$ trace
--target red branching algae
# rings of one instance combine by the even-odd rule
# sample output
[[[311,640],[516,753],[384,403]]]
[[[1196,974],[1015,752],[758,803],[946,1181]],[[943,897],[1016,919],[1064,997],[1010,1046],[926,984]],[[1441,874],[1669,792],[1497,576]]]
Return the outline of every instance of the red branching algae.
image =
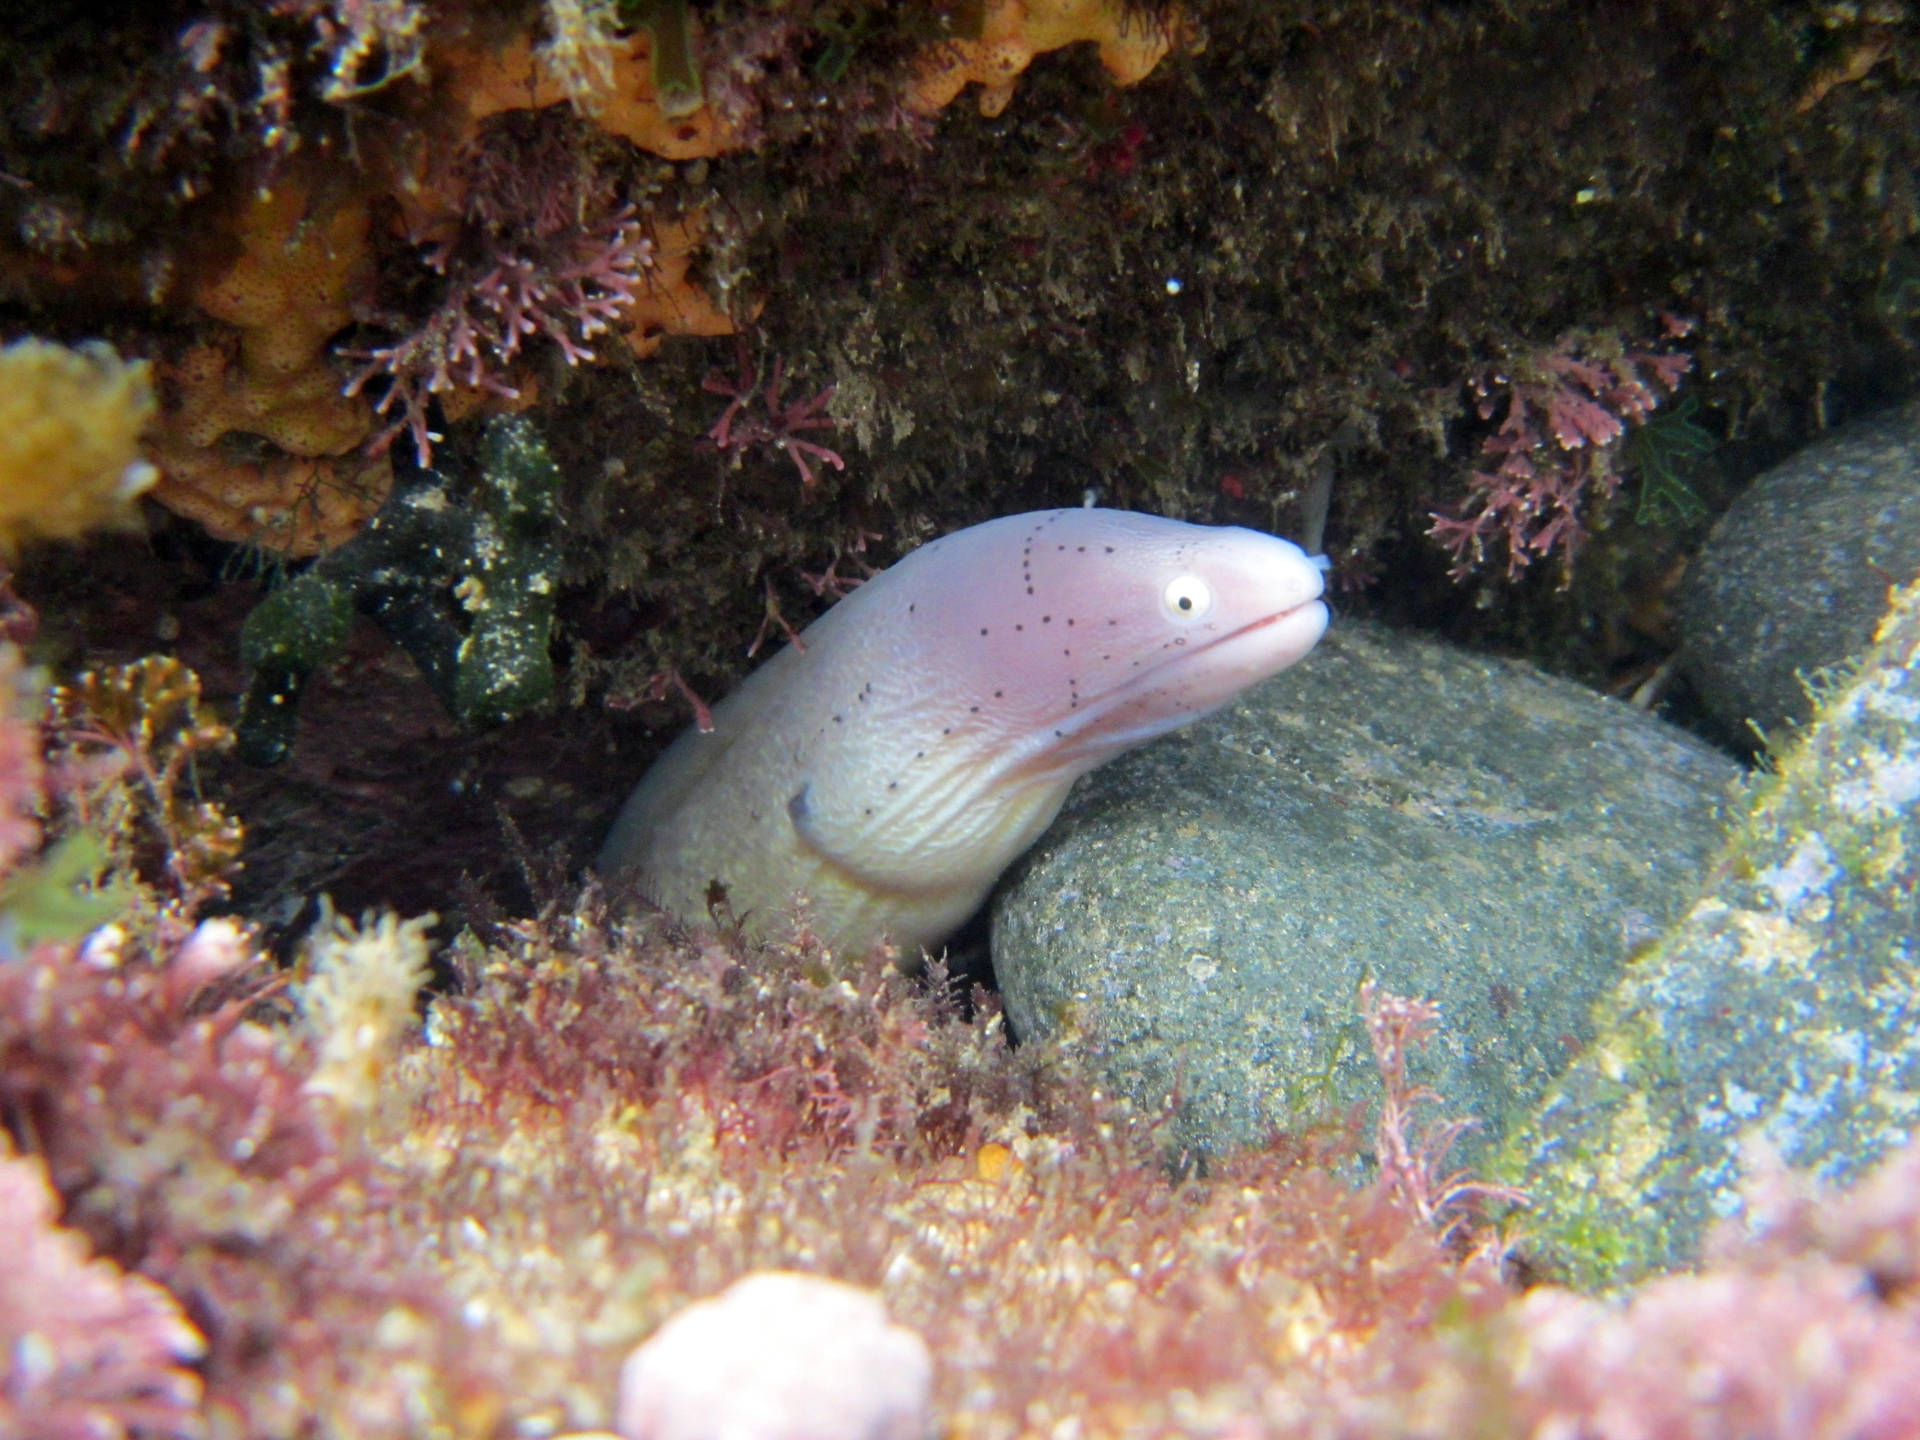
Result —
[[[711,707],[684,678],[676,667],[668,666],[646,678],[636,692],[608,694],[605,704],[612,710],[630,709],[639,705],[663,700],[671,693],[676,692],[689,704],[696,728],[702,733],[712,733],[714,725]]]
[[[1375,1158],[1380,1184],[1389,1187],[1444,1240],[1467,1223],[1469,1207],[1487,1200],[1505,1205],[1525,1204],[1525,1195],[1515,1188],[1478,1182],[1462,1172],[1444,1172],[1442,1166],[1452,1146],[1475,1122],[1470,1118],[1457,1118],[1417,1131],[1414,1116],[1421,1106],[1439,1106],[1442,1098],[1429,1087],[1409,1085],[1406,1068],[1409,1055],[1427,1044],[1441,1021],[1438,1004],[1383,992],[1369,979],[1360,987],[1360,1005],[1383,1090],[1377,1129]]]
[[[796,650],[804,653],[806,647],[801,635],[785,617],[770,577],[763,577],[763,589],[765,600],[765,610],[761,625],[745,651],[746,657],[750,659],[756,656],[772,633],[778,630]]]
[[[1576,333],[1521,361],[1509,375],[1489,368],[1471,381],[1481,420],[1501,419],[1497,429],[1483,440],[1467,498],[1458,516],[1434,512],[1429,533],[1453,555],[1452,577],[1462,581],[1482,566],[1491,551],[1504,548],[1508,580],[1558,550],[1566,574],[1587,531],[1582,513],[1595,496],[1612,497],[1620,483],[1612,452],[1629,428],[1644,422],[1690,370],[1692,357],[1679,352],[1625,348]],[[1692,326],[1668,317],[1668,338],[1684,338]]]
[[[799,577],[815,597],[831,596],[842,599],[879,571],[864,557],[870,544],[885,538],[878,532],[855,527],[844,541],[836,543],[832,559],[822,572],[798,571]],[[838,573],[840,564],[849,559],[867,573],[860,576],[844,576]]]
[[[504,243],[485,260],[450,273],[450,250],[438,247],[425,257],[428,267],[448,280],[445,300],[418,326],[390,345],[341,352],[364,362],[344,388],[352,396],[378,377],[388,382],[374,409],[391,422],[375,442],[382,449],[403,429],[412,436],[422,465],[431,464],[433,438],[428,415],[429,400],[463,388],[514,401],[521,392],[508,376],[527,339],[542,336],[551,341],[572,366],[597,358],[589,342],[611,330],[642,290],[653,249],[633,211],[623,208],[589,227],[571,227]]]
[[[525,388],[516,371],[530,342],[545,341],[571,366],[594,362],[600,338],[611,333],[654,279],[656,241],[611,174],[582,158],[582,128],[563,106],[547,112],[510,112],[487,122],[454,162],[455,191],[462,197],[457,215],[416,216],[409,255],[395,270],[419,280],[421,265],[433,279],[425,295],[397,294],[359,319],[399,336],[391,342],[343,348],[340,355],[362,362],[344,387],[348,396],[384,384],[374,409],[389,422],[373,443],[382,450],[403,430],[412,436],[422,466],[432,463],[431,405],[469,405],[480,399],[520,402]]]
[[[737,460],[759,447],[787,455],[799,472],[804,490],[810,490],[818,482],[809,460],[844,471],[844,461],[838,453],[821,444],[799,438],[799,432],[834,428],[836,422],[822,411],[836,390],[830,385],[806,399],[787,401],[781,397],[786,377],[784,359],[776,356],[763,389],[758,368],[742,340],[738,347],[736,375],[731,378],[715,369],[701,383],[705,391],[728,398],[728,404],[705,436],[716,450]]]

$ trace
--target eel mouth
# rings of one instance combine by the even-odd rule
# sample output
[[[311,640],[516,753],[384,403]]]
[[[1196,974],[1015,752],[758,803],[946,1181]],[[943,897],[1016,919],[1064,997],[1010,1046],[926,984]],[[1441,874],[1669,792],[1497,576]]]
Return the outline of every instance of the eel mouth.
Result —
[[[1272,613],[1149,668],[1121,690],[1133,690],[1144,684],[1150,686],[1171,670],[1188,670],[1201,682],[1194,685],[1197,700],[1204,694],[1216,694],[1188,716],[1195,719],[1222,705],[1243,690],[1291,667],[1313,650],[1330,622],[1330,612],[1324,600],[1317,596],[1301,604]],[[1208,678],[1221,682],[1216,686],[1203,683]]]
[[[1331,612],[1317,595],[1297,605],[1274,612],[1192,648],[1180,650],[1105,692],[1088,698],[1066,722],[1047,731],[1035,748],[1016,768],[1033,774],[1083,771],[1222,708],[1242,691],[1287,669],[1310,653],[1328,626]]]

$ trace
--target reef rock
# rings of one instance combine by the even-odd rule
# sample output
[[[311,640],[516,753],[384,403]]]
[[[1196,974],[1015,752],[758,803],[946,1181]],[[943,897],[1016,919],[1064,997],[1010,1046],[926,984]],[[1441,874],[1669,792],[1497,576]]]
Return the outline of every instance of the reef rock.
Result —
[[[1858,673],[1825,702],[1803,740],[1757,788],[1713,871],[1713,882],[1657,948],[1636,963],[1608,1002],[1597,1040],[1552,1089],[1534,1124],[1515,1137],[1501,1168],[1526,1184],[1536,1203],[1530,1229],[1553,1267],[1589,1284],[1617,1281],[1686,1262],[1714,1219],[1742,1214],[1741,1173],[1754,1159],[1779,1159],[1834,1184],[1854,1179],[1913,1134],[1920,1114],[1920,928],[1913,897],[1920,888],[1920,585],[1901,593]]]
[[[1707,707],[1729,728],[1768,735],[1807,719],[1813,706],[1803,678],[1863,653],[1886,606],[1889,588],[1920,575],[1920,401],[1861,420],[1760,476],[1724,515],[1688,574],[1679,599],[1683,666]]]
[[[1367,1041],[1355,1014],[1362,980],[1442,1003],[1444,1030],[1415,1069],[1454,1113],[1471,1112],[1495,1135],[1533,1103],[1591,1035],[1590,1008],[1616,982],[1633,948],[1651,943],[1685,904],[1720,835],[1717,804],[1739,771],[1730,759],[1661,722],[1522,664],[1464,653],[1409,635],[1351,622],[1336,626],[1306,664],[1251,691],[1218,716],[1116,763],[1081,784],[1058,821],[1003,887],[993,913],[994,964],[1015,1033],[1085,1046],[1119,1090],[1150,1106],[1178,1092],[1180,1138],[1200,1150],[1245,1142],[1378,1093]]]

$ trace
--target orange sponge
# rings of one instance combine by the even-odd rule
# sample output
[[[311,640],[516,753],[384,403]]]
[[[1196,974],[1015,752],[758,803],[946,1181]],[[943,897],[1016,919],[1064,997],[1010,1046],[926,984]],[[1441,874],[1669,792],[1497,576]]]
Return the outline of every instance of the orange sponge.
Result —
[[[969,82],[982,85],[978,107],[987,117],[999,114],[1011,100],[1016,79],[1036,55],[1082,41],[1096,43],[1102,63],[1116,83],[1128,86],[1148,76],[1170,47],[1178,25],[1161,28],[1128,11],[1122,0],[987,0],[980,39],[948,42],[930,49],[908,89],[907,104],[920,113],[931,114],[951,102]]]
[[[684,113],[670,114],[662,108],[654,89],[651,33],[644,29],[615,42],[611,52],[611,84],[596,98],[590,115],[602,128],[666,159],[685,160],[715,156],[740,147],[740,138],[724,125],[705,102]],[[446,74],[450,90],[465,110],[470,129],[487,116],[507,110],[544,108],[571,98],[561,83],[538,67],[530,39],[524,35],[497,49],[474,42],[445,45],[434,50],[433,64]]]
[[[147,447],[163,473],[153,497],[226,539],[267,544],[291,556],[314,554],[351,536],[384,499],[392,479],[386,463],[346,458],[368,438],[372,416],[365,399],[341,395],[342,379],[327,350],[333,335],[352,322],[351,301],[372,283],[368,201],[356,196],[322,213],[314,211],[308,187],[290,180],[253,196],[237,218],[233,238],[240,253],[190,289],[199,311],[232,330],[161,368],[169,404]]]

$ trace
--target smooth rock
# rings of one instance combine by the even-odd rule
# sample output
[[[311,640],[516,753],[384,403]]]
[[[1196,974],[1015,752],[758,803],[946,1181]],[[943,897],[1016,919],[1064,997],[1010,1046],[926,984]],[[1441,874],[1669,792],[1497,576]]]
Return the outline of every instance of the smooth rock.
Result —
[[[1616,1283],[1689,1262],[1715,1220],[1744,1218],[1741,1174],[1755,1158],[1776,1158],[1838,1186],[1920,1132],[1920,689],[1920,584],[1900,594],[1875,646],[1851,680],[1825,702],[1802,740],[1780,757],[1778,773],[1757,783],[1713,870],[1713,883],[1608,999],[1595,1045],[1552,1088],[1535,1122],[1517,1130],[1498,1167],[1531,1193],[1530,1242],[1550,1270],[1587,1285]]]
[[[1150,1107],[1178,1089],[1181,1140],[1201,1149],[1261,1140],[1274,1129],[1378,1093],[1356,1005],[1361,980],[1443,1004],[1444,1029],[1413,1072],[1439,1090],[1448,1114],[1471,1113],[1484,1122],[1479,1144],[1524,1113],[1591,1035],[1590,1006],[1615,983],[1630,952],[1653,941],[1685,904],[1721,833],[1716,805],[1740,770],[1729,758],[1664,723],[1523,664],[1460,652],[1414,636],[1351,622],[1337,623],[1314,656],[1216,716],[1090,776],[997,896],[993,916],[994,966],[1015,1034],[1084,1046],[1117,1088]]]
[[[1887,605],[1890,588],[1920,575],[1920,401],[1857,421],[1758,477],[1721,518],[1684,580],[1678,601],[1682,667],[1708,709],[1735,733],[1766,738],[1807,719],[1812,709],[1805,679],[1864,652]]]

